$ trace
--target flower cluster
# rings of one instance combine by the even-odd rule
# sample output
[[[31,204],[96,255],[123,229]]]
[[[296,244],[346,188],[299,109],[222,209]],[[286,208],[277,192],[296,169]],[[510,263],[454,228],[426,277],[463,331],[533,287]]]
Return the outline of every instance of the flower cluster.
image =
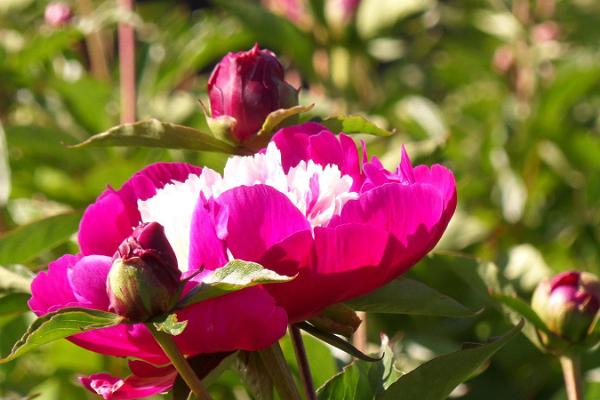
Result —
[[[177,375],[164,351],[157,345],[144,322],[161,313],[170,312],[179,298],[200,284],[211,273],[235,259],[255,262],[282,275],[295,276],[291,281],[274,285],[256,286],[176,310],[178,320],[188,322],[183,334],[173,337],[178,348],[186,357],[262,349],[281,338],[288,324],[314,317],[330,306],[370,292],[406,272],[437,244],[455,210],[457,198],[454,175],[442,165],[414,167],[404,149],[400,166],[389,172],[376,157],[369,157],[363,143],[361,150],[347,134],[334,134],[321,124],[311,122],[280,129],[264,149],[253,155],[229,157],[223,173],[182,163],[155,163],[134,174],[119,190],[109,188],[84,212],[79,231],[80,254],[61,256],[34,279],[30,307],[38,315],[73,306],[116,312],[127,318],[124,324],[70,336],[71,342],[99,353],[142,360],[129,363],[133,374],[124,380],[102,373],[81,379],[84,386],[107,399],[139,398],[170,389]],[[244,130],[237,133],[240,142],[257,131],[266,112],[282,106],[282,90],[288,91],[280,64],[271,53],[255,48],[248,53],[227,56],[214,72],[209,85],[213,115],[230,112]],[[252,80],[237,79],[249,69]],[[241,87],[229,93],[224,88]],[[263,82],[254,90],[254,82]]]

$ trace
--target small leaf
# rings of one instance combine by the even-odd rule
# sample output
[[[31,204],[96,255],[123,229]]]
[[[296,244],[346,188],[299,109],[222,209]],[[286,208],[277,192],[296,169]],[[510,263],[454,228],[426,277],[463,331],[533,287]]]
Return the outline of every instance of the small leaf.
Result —
[[[285,109],[280,109],[272,112],[268,114],[258,134],[260,136],[268,134],[273,132],[282,125],[285,121],[287,119],[302,113],[310,111],[314,107],[314,104],[306,105],[307,106],[299,105]]]
[[[22,337],[13,347],[10,353],[5,357],[0,359],[0,364],[10,361],[44,344],[76,334],[92,330],[115,326],[123,322],[123,317],[112,313],[97,310],[81,308],[66,308],[50,313],[36,319],[31,325]]]
[[[202,283],[191,290],[178,304],[178,308],[182,308],[198,302],[217,297],[246,288],[262,284],[266,284],[288,282],[296,277],[280,275],[271,270],[265,268],[257,263],[240,260],[232,260],[223,267],[216,270],[210,275],[204,278]]]
[[[364,296],[354,299],[347,303],[354,310],[378,313],[393,314],[425,315],[430,316],[457,317],[471,317],[476,314],[455,300],[431,288],[424,284],[414,280],[406,278],[399,278],[392,281],[386,285]]]
[[[329,332],[320,329],[306,322],[302,322],[295,324],[301,329],[321,340],[353,356],[364,361],[375,362],[380,360],[380,358],[371,357],[363,353],[347,341]]]
[[[384,137],[391,136],[395,133],[378,127],[378,126],[364,117],[359,115],[339,115],[341,116],[329,117],[321,121],[322,124],[335,133],[343,132],[347,134],[361,133]]]
[[[40,254],[55,247],[60,244],[69,240],[70,236],[77,231],[81,215],[81,211],[76,211],[53,216],[25,225],[20,226],[0,237],[0,265],[16,264],[28,262]]]
[[[516,336],[524,326],[522,321],[505,335],[489,342],[435,358],[423,364],[417,368],[401,377],[380,395],[375,398],[378,400],[442,400],[447,398],[457,385],[465,381],[484,363],[509,341]]]
[[[70,147],[76,148],[89,145],[104,146],[136,146],[155,147],[175,149],[184,149],[232,154],[236,153],[235,147],[212,136],[190,127],[183,126],[171,123],[162,122],[155,119],[151,119],[130,124],[119,125],[99,134],[93,136],[83,142]]]
[[[383,355],[382,359],[376,362],[368,362],[357,360],[347,366],[339,373],[326,382],[318,391],[318,400],[324,400],[353,399],[357,400],[372,399],[379,393],[381,393],[398,379],[402,374],[395,369],[392,349],[384,342],[381,351]]]
[[[166,318],[161,321],[157,322],[153,322],[153,324],[158,331],[164,332],[173,336],[177,336],[181,334],[185,329],[187,325],[188,321],[178,321],[176,314],[169,314]]]

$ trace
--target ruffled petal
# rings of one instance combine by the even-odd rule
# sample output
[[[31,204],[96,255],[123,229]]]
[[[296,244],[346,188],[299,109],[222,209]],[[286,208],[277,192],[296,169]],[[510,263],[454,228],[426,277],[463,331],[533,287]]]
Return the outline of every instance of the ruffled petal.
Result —
[[[267,250],[292,234],[302,231],[310,231],[310,225],[306,218],[286,196],[272,187],[263,185],[237,187],[224,193],[217,199],[218,204],[222,206],[221,212],[227,212],[227,225],[226,239],[227,247],[232,253],[234,257],[250,261],[258,261]]]
[[[213,270],[223,266],[227,263],[227,257],[224,242],[218,236],[217,232],[221,230],[226,230],[226,226],[219,226],[220,221],[214,221],[215,214],[224,218],[223,224],[227,224],[227,215],[214,210],[219,205],[214,202],[208,202],[201,198],[197,204],[193,214],[190,232],[189,267],[188,271],[193,271],[202,268]]]
[[[302,160],[307,161],[310,159],[309,141],[310,136],[315,135],[327,130],[324,126],[318,123],[310,122],[304,124],[296,125],[280,129],[273,137],[272,140],[275,143],[282,154],[282,163],[283,167],[286,172],[291,168],[295,166]]]
[[[95,203],[87,208],[80,223],[78,238],[82,253],[86,255],[95,254],[112,256],[118,246],[131,232],[132,228],[140,222],[140,216],[137,206],[137,200],[145,200],[153,196],[158,189],[173,181],[183,182],[191,174],[200,174],[200,168],[184,163],[156,163],[145,168],[137,173],[117,191],[109,188],[99,196]]]
[[[262,287],[253,287],[217,298],[197,303],[178,312],[178,320],[188,320],[188,325],[181,335],[173,338],[185,355],[192,356],[202,353],[225,352],[234,351],[238,349],[253,351],[269,346],[285,334],[288,320],[284,309],[276,305],[274,300]]]
[[[107,291],[107,278],[111,265],[111,258],[106,256],[94,256],[86,256],[79,260],[68,272],[68,276],[74,295],[81,304],[87,307],[102,310],[108,310],[109,302]]]
[[[78,300],[75,296],[69,281],[68,274],[69,269],[79,261],[81,256],[67,254],[50,263],[47,272],[43,271],[37,274],[31,285],[32,296],[28,303],[29,307],[36,315],[40,316],[64,307],[80,305]]]

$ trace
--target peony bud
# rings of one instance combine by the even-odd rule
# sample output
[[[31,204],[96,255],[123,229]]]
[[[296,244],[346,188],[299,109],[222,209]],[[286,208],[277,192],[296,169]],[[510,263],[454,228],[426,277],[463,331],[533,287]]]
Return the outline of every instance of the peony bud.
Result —
[[[110,304],[110,309],[134,322],[142,322],[170,310],[178,299],[181,273],[178,268],[176,257],[165,235],[163,226],[155,222],[139,225],[130,237],[123,241],[113,259],[113,263],[109,272],[107,285]]]
[[[540,283],[534,293],[532,300],[532,308],[552,332],[570,344],[579,344],[583,342],[591,331],[600,306],[600,281],[592,274],[584,272],[569,271],[558,274],[550,280],[546,280]],[[541,335],[544,343],[547,347],[553,347],[552,339],[545,335]]]
[[[72,15],[71,9],[67,3],[61,2],[53,2],[48,4],[45,10],[44,16],[46,23],[53,27],[59,27],[66,24],[71,19]]]
[[[208,91],[213,119],[226,118],[230,121],[230,133],[235,141],[241,143],[257,133],[260,129],[268,114],[282,108],[289,108],[298,104],[297,91],[284,80],[284,70],[281,64],[273,53],[264,49],[259,49],[257,43],[250,51],[227,54],[214,69],[208,81]]]

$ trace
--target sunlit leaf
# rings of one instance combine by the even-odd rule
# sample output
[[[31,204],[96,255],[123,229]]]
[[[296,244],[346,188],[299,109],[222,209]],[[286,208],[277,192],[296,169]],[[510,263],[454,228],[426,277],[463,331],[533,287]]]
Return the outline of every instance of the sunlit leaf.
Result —
[[[47,343],[76,334],[92,330],[114,326],[123,322],[123,317],[112,313],[96,310],[80,308],[66,308],[45,315],[36,319],[18,342],[13,347],[10,353],[6,356],[0,359],[0,364],[8,362]]]
[[[348,134],[361,133],[384,137],[393,135],[393,132],[381,128],[363,116],[357,115],[341,115],[339,116],[329,117],[324,119],[320,122],[333,132],[337,133],[342,132]]]

